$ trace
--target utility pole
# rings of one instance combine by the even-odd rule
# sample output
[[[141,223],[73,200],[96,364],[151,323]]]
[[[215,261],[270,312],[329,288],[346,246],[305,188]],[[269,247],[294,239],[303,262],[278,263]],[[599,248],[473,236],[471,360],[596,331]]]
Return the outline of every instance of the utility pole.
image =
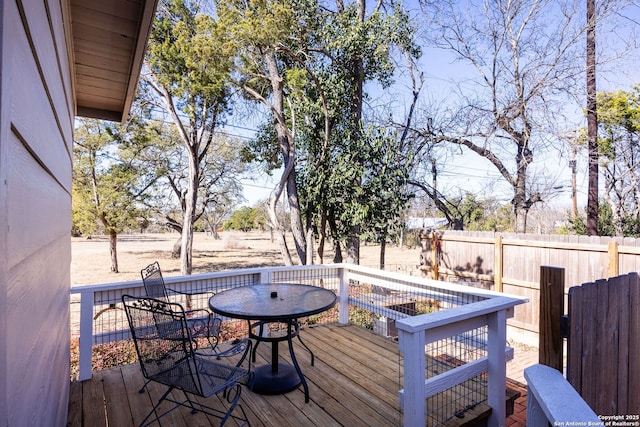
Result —
[[[595,0],[587,0],[587,21],[586,62],[587,108],[588,155],[588,189],[587,212],[587,234],[590,236],[598,236],[598,230],[598,148],[596,104],[596,35]]]
[[[569,163],[571,169],[572,177],[572,193],[573,215],[573,221],[575,222],[577,218],[578,214],[577,201],[577,163],[576,159],[577,153],[577,145],[578,141],[574,140],[572,147],[572,155],[571,159]]]

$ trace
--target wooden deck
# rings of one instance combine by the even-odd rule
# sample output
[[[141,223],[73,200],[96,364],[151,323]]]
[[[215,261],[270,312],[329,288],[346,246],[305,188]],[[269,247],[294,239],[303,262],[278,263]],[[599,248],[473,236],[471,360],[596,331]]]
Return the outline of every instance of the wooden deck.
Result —
[[[332,324],[303,329],[303,340],[313,351],[316,357],[315,366],[311,366],[309,354],[295,339],[296,355],[310,387],[310,402],[305,404],[302,387],[284,395],[272,396],[258,395],[243,387],[241,402],[253,426],[296,426],[398,426],[402,424],[402,415],[399,409],[397,393],[399,388],[401,363],[397,344],[360,327]],[[159,386],[148,386],[146,393],[137,392],[143,383],[139,365],[135,364],[94,372],[92,380],[71,383],[68,426],[123,426],[138,425],[152,407],[151,398],[156,399],[165,391]],[[160,420],[162,426],[216,426],[220,421],[200,413],[192,414],[186,408],[180,408]],[[270,356],[270,345],[264,343],[259,346],[257,365],[266,363]],[[212,396],[206,403],[221,408],[226,402]],[[286,359],[288,354],[282,346],[281,357]]]

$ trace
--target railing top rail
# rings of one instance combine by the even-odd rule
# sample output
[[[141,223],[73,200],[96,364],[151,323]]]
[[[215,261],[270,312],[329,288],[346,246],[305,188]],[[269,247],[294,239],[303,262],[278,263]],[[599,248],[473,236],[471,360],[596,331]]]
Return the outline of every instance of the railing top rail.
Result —
[[[299,270],[336,269],[344,264],[333,264],[331,265],[291,266],[263,267],[227,270],[215,272],[195,274],[187,276],[164,276],[165,283],[170,284],[201,280],[213,279],[243,275],[260,274],[264,272],[292,271]],[[108,283],[74,286],[70,289],[71,294],[87,292],[95,292],[133,287],[143,286],[142,280],[127,281]]]
[[[142,280],[134,280],[130,281],[117,282],[97,284],[82,285],[71,287],[70,294],[92,293],[113,290],[123,289],[135,287],[142,287],[143,285]]]
[[[243,269],[226,270],[216,272],[196,274],[188,276],[165,276],[165,283],[172,284],[237,276],[241,275],[245,276],[255,274],[270,273],[286,271],[335,270],[343,270],[356,276],[361,275],[369,277],[376,277],[382,279],[389,279],[407,284],[441,290],[444,293],[458,293],[486,298],[496,298],[504,295],[497,292],[450,283],[409,275],[350,264],[342,263],[340,264],[319,264],[307,266],[290,266],[262,267]],[[90,293],[140,287],[144,286],[141,280],[128,281],[109,283],[75,286],[70,289],[70,294]]]
[[[337,264],[342,268],[346,269],[349,272],[354,272],[377,276],[388,279],[392,279],[416,285],[422,287],[428,286],[428,287],[441,290],[446,293],[450,293],[454,292],[486,298],[494,298],[504,296],[503,293],[478,288],[474,288],[460,284],[440,281],[424,277],[411,276],[400,273],[393,272],[355,265],[349,264]]]
[[[505,296],[502,294],[501,296],[463,305],[445,310],[397,320],[396,325],[397,329],[412,333],[420,332],[450,324],[463,321],[503,310],[509,309],[518,305],[528,302],[528,298]]]

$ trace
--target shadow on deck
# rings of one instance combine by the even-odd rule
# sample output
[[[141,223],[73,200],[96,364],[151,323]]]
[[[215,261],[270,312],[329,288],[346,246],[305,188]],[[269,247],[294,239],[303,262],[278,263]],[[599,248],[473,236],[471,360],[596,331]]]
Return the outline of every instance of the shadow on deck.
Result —
[[[316,355],[315,366],[311,366],[309,354],[294,339],[296,355],[310,388],[310,402],[305,404],[302,387],[284,395],[272,396],[258,395],[243,387],[241,402],[253,426],[295,427],[306,426],[402,426],[402,415],[398,403],[398,391],[400,387],[402,362],[396,342],[381,337],[360,327],[331,324],[303,329],[303,339]],[[68,426],[116,426],[120,427],[138,425],[152,407],[151,399],[157,400],[164,390],[159,386],[148,386],[144,393],[137,392],[144,382],[138,365],[134,364],[94,372],[92,380],[71,382],[68,421]],[[186,408],[180,408],[160,420],[162,425],[179,426],[217,426],[220,421],[200,413],[192,414]],[[462,417],[452,417],[445,425],[474,425],[473,418],[486,412],[486,405],[482,404]],[[522,395],[516,402],[513,415],[507,419],[507,426],[524,426],[523,399],[526,390],[520,388]],[[267,363],[271,354],[268,343],[259,346],[257,365]],[[227,402],[212,396],[206,403],[222,408]],[[437,425],[433,419],[428,419],[426,425]],[[286,360],[287,352],[281,351],[281,357]],[[230,421],[227,425],[237,425]]]

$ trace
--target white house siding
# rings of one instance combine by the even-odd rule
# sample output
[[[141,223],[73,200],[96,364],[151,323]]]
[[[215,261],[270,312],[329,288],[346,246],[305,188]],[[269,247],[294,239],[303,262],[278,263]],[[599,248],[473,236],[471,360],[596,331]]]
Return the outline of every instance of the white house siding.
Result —
[[[69,313],[71,194],[73,108],[68,52],[63,22],[69,22],[66,0],[6,0],[0,3],[1,28],[0,133],[0,325],[0,426],[53,425],[66,425],[69,385]]]

